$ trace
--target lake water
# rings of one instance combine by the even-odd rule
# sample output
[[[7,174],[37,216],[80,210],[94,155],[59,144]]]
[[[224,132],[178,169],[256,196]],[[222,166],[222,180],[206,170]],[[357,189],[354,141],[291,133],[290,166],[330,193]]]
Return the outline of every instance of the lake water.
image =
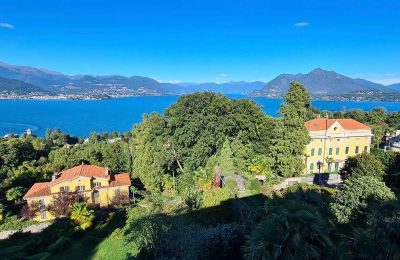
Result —
[[[156,97],[152,96],[150,97],[135,97],[104,100],[90,100],[86,101],[70,100],[53,100],[49,101],[33,100],[0,100],[0,136],[11,132],[20,134],[30,127],[38,136],[43,136],[47,128],[59,128],[64,132],[81,137],[85,137],[89,135],[90,131],[103,132],[119,131],[124,132],[131,129],[134,124],[141,122],[143,113],[157,112],[162,113],[169,106],[178,100],[179,96],[168,96]],[[376,107],[383,107],[390,111],[400,111],[400,103],[392,102],[361,102],[345,101],[341,102],[335,101],[313,101],[313,106],[323,110],[338,111],[356,109],[370,110]],[[282,101],[281,99],[269,99],[268,98],[252,98],[259,104],[266,113],[272,116],[277,116],[277,112]],[[230,98],[241,98],[246,97],[241,95],[229,95]]]

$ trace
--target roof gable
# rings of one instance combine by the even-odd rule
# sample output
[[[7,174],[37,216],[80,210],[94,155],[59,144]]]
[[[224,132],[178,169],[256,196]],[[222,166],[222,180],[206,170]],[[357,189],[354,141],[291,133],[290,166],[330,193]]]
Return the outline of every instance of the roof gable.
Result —
[[[370,127],[357,121],[353,119],[335,119],[315,118],[317,119],[310,120],[305,123],[306,125],[307,130],[312,131],[322,131],[330,129],[330,128],[335,122],[339,123],[342,128],[346,130],[370,130]]]

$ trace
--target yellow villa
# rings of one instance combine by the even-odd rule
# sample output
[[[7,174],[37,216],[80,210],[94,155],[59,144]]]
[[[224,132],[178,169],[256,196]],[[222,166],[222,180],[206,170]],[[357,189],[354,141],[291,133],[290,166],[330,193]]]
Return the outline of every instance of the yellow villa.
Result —
[[[128,173],[109,174],[108,168],[89,165],[80,165],[53,175],[52,181],[36,183],[30,188],[23,198],[30,204],[35,201],[39,202],[41,209],[40,213],[35,219],[40,221],[47,220],[54,218],[46,209],[46,205],[50,205],[56,195],[62,192],[69,192],[76,191],[88,200],[86,201],[94,206],[107,207],[117,193],[129,195],[129,186],[132,184]]]
[[[347,157],[370,151],[371,139],[372,137],[371,128],[364,124],[352,119],[332,119],[318,118],[306,122],[306,127],[309,132],[311,138],[311,142],[306,147],[305,165],[307,166],[306,173],[314,173],[337,172],[342,168]]]

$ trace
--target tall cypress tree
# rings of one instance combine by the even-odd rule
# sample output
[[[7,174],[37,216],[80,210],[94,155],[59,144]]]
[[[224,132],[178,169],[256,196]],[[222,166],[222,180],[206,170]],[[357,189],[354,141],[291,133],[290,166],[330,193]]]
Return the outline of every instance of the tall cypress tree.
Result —
[[[226,138],[226,139],[221,150],[221,153],[218,159],[218,166],[219,164],[221,170],[221,174],[224,176],[230,176],[234,174],[235,172],[233,153],[230,145],[230,141]]]
[[[307,112],[311,105],[311,100],[310,96],[305,88],[302,84],[292,81],[288,91],[284,97],[284,102],[279,111],[281,118],[275,120],[274,134],[271,147],[270,148],[270,155],[273,159],[273,166],[272,168],[275,172],[284,177],[297,176],[303,172],[305,166],[303,160],[306,145],[311,141],[309,134],[305,126],[305,122],[307,117]]]

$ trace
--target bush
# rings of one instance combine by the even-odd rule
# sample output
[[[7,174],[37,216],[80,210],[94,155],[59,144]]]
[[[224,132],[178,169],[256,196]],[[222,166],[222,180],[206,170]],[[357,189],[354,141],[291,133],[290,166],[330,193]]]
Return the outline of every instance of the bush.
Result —
[[[252,192],[256,194],[260,193],[261,189],[261,184],[259,180],[255,179],[252,182],[251,180],[251,184],[250,188]]]
[[[396,198],[394,194],[383,182],[376,178],[367,176],[362,176],[346,181],[341,189],[335,194],[333,203],[330,206],[333,213],[339,223],[347,223],[356,219],[363,221],[359,216],[363,214],[369,205],[370,207],[373,202],[381,203],[383,201],[393,200]]]
[[[351,157],[347,159],[344,166],[341,171],[345,178],[355,178],[359,176],[370,176],[375,177],[381,179],[385,173],[383,164],[371,154],[367,154],[363,153],[363,154]]]
[[[221,204],[221,202],[228,200],[232,196],[230,192],[226,189],[222,188],[215,188],[217,189],[212,189],[203,193],[202,200],[202,206],[206,208],[209,207],[217,206]]]

